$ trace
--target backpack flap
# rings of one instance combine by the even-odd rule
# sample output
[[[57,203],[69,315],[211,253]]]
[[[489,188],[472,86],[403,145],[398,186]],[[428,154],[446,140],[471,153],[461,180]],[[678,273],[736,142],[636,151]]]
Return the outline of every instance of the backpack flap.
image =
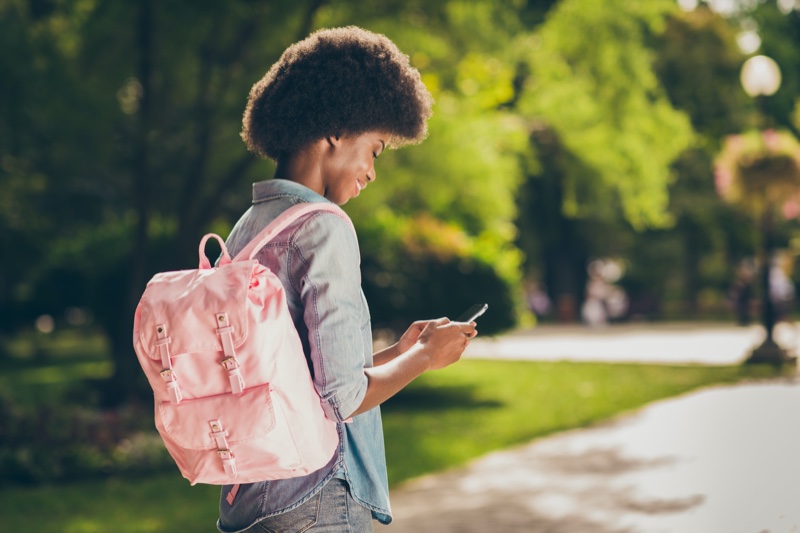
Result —
[[[182,390],[191,384],[196,396],[213,393],[218,386],[230,391],[231,384],[236,392],[240,392],[244,384],[237,376],[238,363],[229,364],[227,377],[221,372],[222,383],[205,383],[203,366],[212,365],[218,369],[224,358],[224,354],[233,354],[248,338],[248,322],[247,313],[248,291],[255,272],[261,266],[255,261],[242,261],[213,268],[161,273],[154,276],[148,285],[137,308],[135,345],[137,353],[154,389],[164,388],[162,380],[171,383],[168,375],[175,367],[175,373],[183,383]],[[180,401],[170,389],[173,403]]]

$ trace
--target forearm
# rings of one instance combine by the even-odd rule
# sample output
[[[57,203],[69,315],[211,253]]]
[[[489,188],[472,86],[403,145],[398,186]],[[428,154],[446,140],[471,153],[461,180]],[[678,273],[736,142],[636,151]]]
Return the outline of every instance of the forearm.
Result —
[[[430,359],[424,347],[420,346],[414,346],[409,350],[399,355],[389,349],[384,350],[387,360],[370,368],[364,369],[368,382],[366,394],[361,404],[351,416],[355,416],[376,407],[393,396],[420,375],[430,369]]]
[[[393,344],[373,354],[373,366],[376,367],[381,366],[394,359],[401,354],[397,344]]]
[[[470,339],[477,333],[474,322],[467,324],[450,322],[446,317],[432,321],[416,322],[396,345],[376,354],[379,362],[374,366],[363,371],[367,379],[366,391],[360,405],[350,416],[355,416],[378,406],[398,392],[420,375],[427,371],[443,368],[454,363],[459,359]]]

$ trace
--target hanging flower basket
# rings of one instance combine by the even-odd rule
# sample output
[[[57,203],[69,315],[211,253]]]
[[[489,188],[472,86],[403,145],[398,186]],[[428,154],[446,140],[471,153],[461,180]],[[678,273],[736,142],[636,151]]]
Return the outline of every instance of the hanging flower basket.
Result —
[[[715,184],[718,194],[725,200],[741,206],[756,215],[760,215],[766,209],[780,209],[785,218],[795,218],[800,217],[800,145],[794,135],[787,131],[766,130],[762,131],[751,131],[738,135],[729,136],[725,138],[722,149],[715,161]]]

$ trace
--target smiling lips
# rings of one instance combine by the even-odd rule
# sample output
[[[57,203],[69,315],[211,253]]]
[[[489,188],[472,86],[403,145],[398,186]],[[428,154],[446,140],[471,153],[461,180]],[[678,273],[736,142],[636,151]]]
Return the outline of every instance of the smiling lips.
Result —
[[[362,190],[366,188],[366,184],[361,185],[363,184],[358,180],[356,181],[357,191],[356,196],[358,196]]]

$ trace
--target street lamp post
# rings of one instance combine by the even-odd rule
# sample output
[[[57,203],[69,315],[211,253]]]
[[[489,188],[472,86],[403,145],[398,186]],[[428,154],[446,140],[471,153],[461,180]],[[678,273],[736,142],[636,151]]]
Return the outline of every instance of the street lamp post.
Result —
[[[747,360],[748,363],[761,363],[780,364],[796,362],[796,358],[790,356],[774,340],[773,333],[776,320],[775,307],[771,297],[770,276],[770,266],[773,250],[773,207],[765,200],[760,220],[761,232],[761,254],[762,322],[766,332],[766,337],[762,344],[755,348]],[[767,56],[759,55],[746,60],[741,71],[741,83],[746,93],[756,99],[761,125],[765,126],[766,116],[764,105],[765,98],[774,94],[781,85],[781,74],[777,63]]]

